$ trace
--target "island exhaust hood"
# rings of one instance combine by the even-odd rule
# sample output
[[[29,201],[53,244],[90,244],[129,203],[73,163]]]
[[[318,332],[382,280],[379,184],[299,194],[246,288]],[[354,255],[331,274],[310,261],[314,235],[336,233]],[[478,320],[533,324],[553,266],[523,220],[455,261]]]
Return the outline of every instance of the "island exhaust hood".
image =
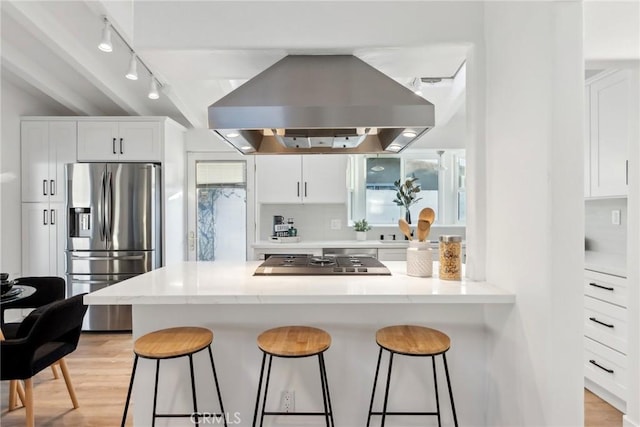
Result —
[[[434,105],[353,55],[291,55],[284,58],[208,107],[209,127],[243,154],[289,154],[340,153],[398,153],[434,126],[435,120]]]

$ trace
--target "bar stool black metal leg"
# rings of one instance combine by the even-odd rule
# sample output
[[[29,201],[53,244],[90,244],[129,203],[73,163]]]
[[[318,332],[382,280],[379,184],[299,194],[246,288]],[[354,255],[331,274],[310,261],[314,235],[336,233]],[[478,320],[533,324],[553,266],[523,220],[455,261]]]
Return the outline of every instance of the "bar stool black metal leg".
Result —
[[[431,356],[432,362],[433,373],[436,402],[436,411],[438,423],[438,426],[441,427],[441,419],[439,401],[438,387],[435,360],[435,356]]]
[[[133,386],[136,369],[138,360],[138,355],[136,354],[134,358],[134,360],[131,377],[126,400],[123,416],[121,424],[121,427],[125,427],[126,420],[127,416],[128,408],[132,391],[132,386]]]
[[[329,410],[329,415],[331,422],[331,426],[334,427],[335,425],[333,415],[332,405],[331,402],[329,389],[328,382],[326,366],[324,359],[323,352],[322,354],[321,352],[320,357],[322,363],[322,367],[324,372],[324,384],[326,389],[327,399]]]
[[[390,385],[390,381],[392,369],[392,365],[394,353],[390,352],[389,364],[388,371],[386,386],[385,391],[385,396],[384,398],[383,409],[381,427],[384,427],[385,423],[387,408],[389,389]]]
[[[318,356],[320,375],[322,389],[323,401],[324,412],[326,423],[326,427],[330,427],[329,420],[329,412],[327,402],[327,398],[326,393],[324,376],[323,367],[321,356],[321,352]]]
[[[153,411],[152,418],[152,427],[156,426],[155,425],[156,414],[157,400],[158,378],[159,380],[159,369],[160,359],[156,359],[156,364],[155,383],[154,390]]]
[[[258,390],[256,400],[256,405],[255,405],[253,421],[252,426],[254,427],[256,426],[258,410],[259,408],[259,404],[261,392],[261,388],[263,380],[264,369],[266,357],[266,353],[263,353],[263,355],[259,379]]]
[[[454,419],[454,423],[455,427],[458,427],[458,422],[455,407],[454,401],[451,384],[449,374],[447,362],[445,353],[442,354],[444,363],[445,371],[447,382],[449,394],[452,410]]]
[[[374,400],[378,377],[381,359],[383,350],[382,347],[380,347],[375,376],[374,378],[373,389],[371,399],[368,416],[366,427],[369,427],[371,418]]]
[[[211,345],[209,345],[208,348],[209,355],[212,368],[215,385],[218,396],[219,404],[221,409],[221,413],[224,422],[224,426],[227,427],[227,420],[226,413],[224,410],[223,403],[220,390],[218,381],[214,362],[212,352]]]
[[[268,388],[270,379],[270,375],[272,362],[272,355],[269,355],[269,360],[266,379],[264,397],[263,401],[262,408],[260,423],[260,427],[262,427],[265,413],[266,404],[268,392]]]
[[[199,424],[199,416],[197,407],[197,403],[196,390],[194,373],[193,362],[192,354],[188,354],[189,361],[190,371],[192,391],[193,405],[194,406],[195,422],[197,424]]]

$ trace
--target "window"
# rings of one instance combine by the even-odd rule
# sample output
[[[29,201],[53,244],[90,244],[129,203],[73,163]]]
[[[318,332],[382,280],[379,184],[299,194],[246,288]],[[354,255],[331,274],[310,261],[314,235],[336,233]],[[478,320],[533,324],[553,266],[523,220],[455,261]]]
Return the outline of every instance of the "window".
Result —
[[[366,218],[369,223],[381,226],[396,225],[399,218],[404,218],[404,209],[393,202],[396,192],[393,182],[399,179],[403,181],[410,177],[415,177],[422,191],[417,196],[421,199],[409,209],[411,217],[415,223],[421,209],[430,206],[436,213],[436,224],[459,225],[464,224],[466,217],[466,196],[465,187],[466,167],[464,150],[450,150],[440,153],[433,150],[425,150],[420,152],[414,151],[409,155],[352,156],[350,164],[351,183],[350,210],[352,220]]]

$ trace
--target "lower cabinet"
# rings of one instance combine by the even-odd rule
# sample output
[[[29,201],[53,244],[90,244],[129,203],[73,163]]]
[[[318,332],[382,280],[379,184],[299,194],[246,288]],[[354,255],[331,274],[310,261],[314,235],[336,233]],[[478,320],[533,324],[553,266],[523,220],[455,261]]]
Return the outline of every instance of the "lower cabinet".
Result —
[[[22,276],[65,276],[65,256],[66,228],[64,211],[65,203],[22,203]]]
[[[627,347],[628,339],[627,316],[627,279],[621,277],[585,270],[584,286],[585,290],[584,303],[584,364],[585,386],[587,388],[621,411],[625,413],[626,405],[628,381],[627,368]]]

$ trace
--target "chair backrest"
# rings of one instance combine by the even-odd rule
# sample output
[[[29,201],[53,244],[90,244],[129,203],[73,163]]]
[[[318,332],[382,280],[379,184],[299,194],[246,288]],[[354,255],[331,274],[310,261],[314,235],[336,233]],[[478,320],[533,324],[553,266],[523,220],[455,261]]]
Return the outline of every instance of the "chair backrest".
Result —
[[[48,304],[37,309],[30,313],[23,321],[17,334],[17,338],[25,338],[33,346],[38,347],[46,343],[54,341],[59,342],[64,342],[76,346],[79,339],[84,316],[88,307],[83,304],[83,298],[85,294],[80,294],[73,297]]]

